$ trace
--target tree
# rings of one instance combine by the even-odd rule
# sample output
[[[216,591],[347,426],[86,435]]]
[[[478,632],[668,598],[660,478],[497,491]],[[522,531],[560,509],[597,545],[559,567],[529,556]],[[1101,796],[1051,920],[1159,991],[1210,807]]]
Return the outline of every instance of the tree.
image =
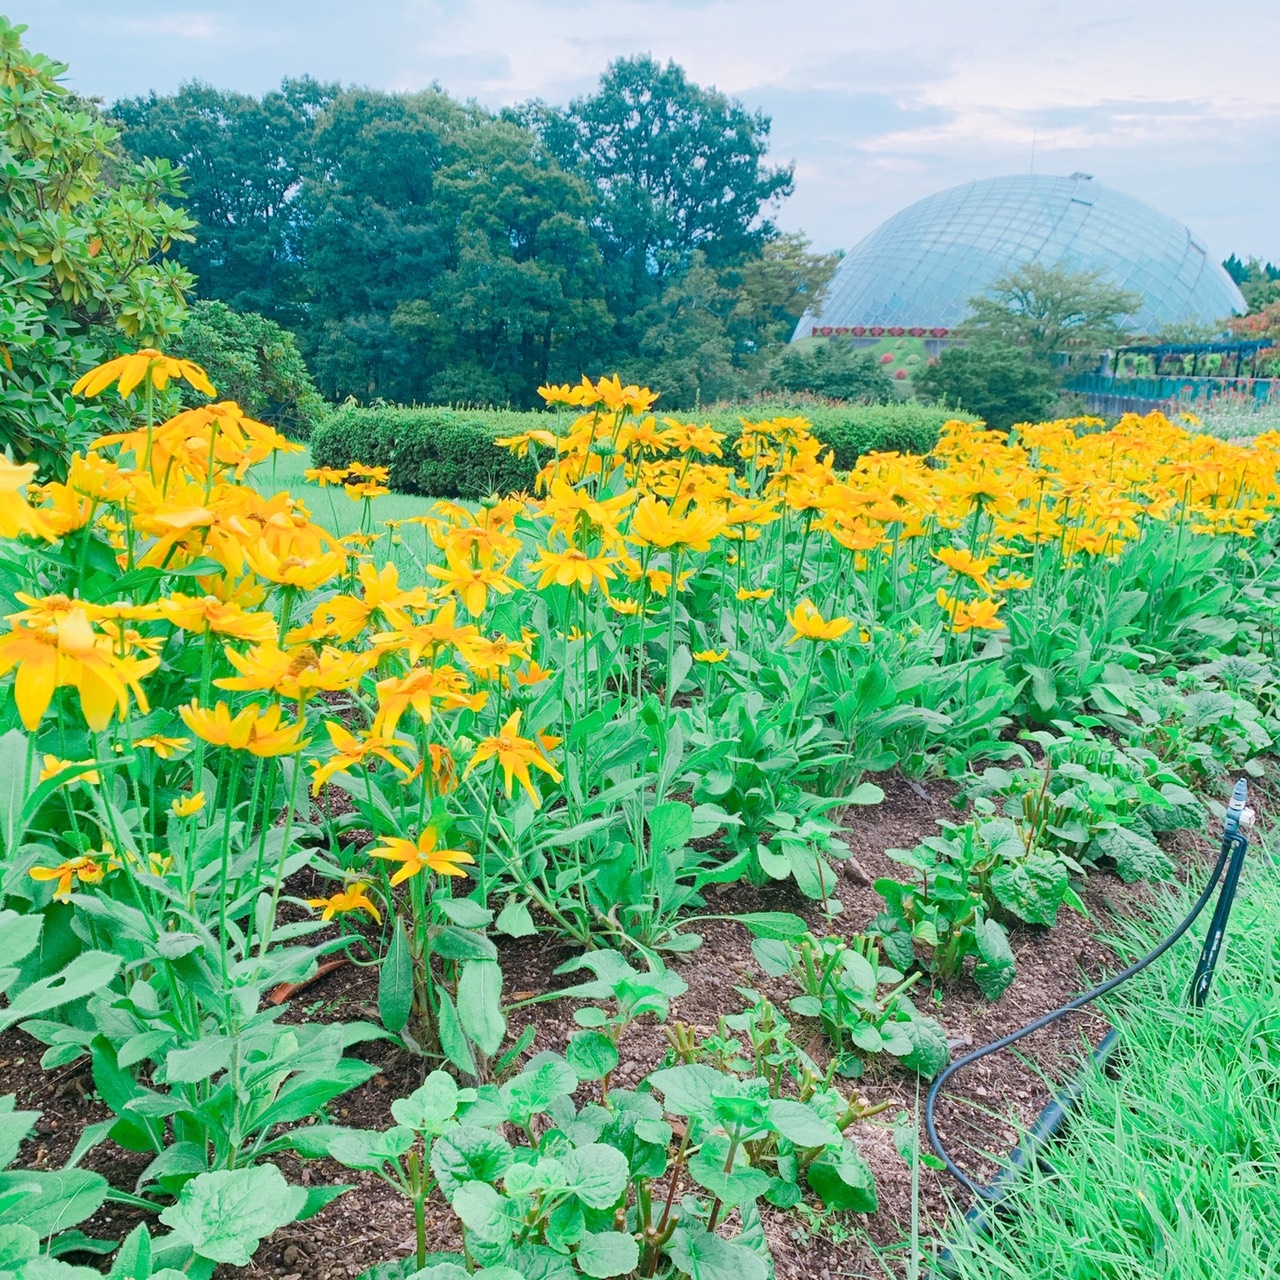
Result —
[[[1032,360],[1049,361],[1058,353],[1093,354],[1116,344],[1123,338],[1126,317],[1139,310],[1141,296],[1109,284],[1099,272],[1073,272],[1059,266],[1049,267],[1031,261],[996,279],[986,294],[970,299],[971,316],[959,328],[958,337],[976,342],[989,342],[1021,348]]]
[[[33,460],[47,477],[63,474],[67,455],[109,424],[109,408],[76,404],[68,392],[77,374],[128,345],[162,344],[181,324],[192,279],[189,272],[163,256],[177,243],[190,240],[191,221],[170,201],[180,194],[180,175],[165,159],[126,160],[118,145],[118,133],[100,118],[92,104],[75,99],[58,81],[67,67],[22,46],[24,27],[0,18],[0,160],[6,175],[0,191],[0,442],[18,461]]]
[[[187,207],[199,229],[197,238],[180,250],[179,259],[196,275],[203,297],[224,300],[237,309],[262,311],[283,323],[297,322],[302,299],[301,264],[297,242],[298,195],[313,162],[312,147],[316,119],[338,94],[338,87],[307,78],[283,81],[281,89],[258,98],[197,83],[186,84],[170,97],[150,96],[115,103],[111,114],[123,127],[131,154],[161,156],[185,171]]]
[[[886,403],[893,399],[893,382],[881,363],[870,353],[856,350],[846,342],[825,340],[807,350],[787,346],[772,369],[772,384],[779,389],[794,392],[809,392],[832,399],[861,403]]]
[[[1050,369],[1030,362],[1020,348],[989,342],[975,347],[950,347],[913,379],[916,390],[924,397],[949,407],[977,415],[992,429],[1007,430],[1018,423],[1040,421],[1054,404],[1058,390],[1058,379]]]
[[[252,417],[266,420],[292,438],[307,439],[323,413],[326,404],[312,380],[292,334],[274,322],[254,312],[237,312],[220,301],[194,301],[177,342],[170,344],[171,354],[194,361],[204,367],[221,398],[236,400]],[[190,404],[204,403],[204,398],[190,398]]]
[[[688,268],[696,251],[711,268],[739,262],[758,252],[774,233],[767,210],[792,191],[793,167],[767,167],[763,161],[770,129],[770,119],[711,89],[692,84],[674,61],[663,66],[648,55],[619,59],[608,66],[594,95],[573,100],[565,110],[534,103],[523,109],[522,118],[538,131],[564,167],[583,175],[602,195],[597,224],[607,261],[620,268],[616,283],[633,297],[658,291],[645,285],[651,278],[659,281]]]

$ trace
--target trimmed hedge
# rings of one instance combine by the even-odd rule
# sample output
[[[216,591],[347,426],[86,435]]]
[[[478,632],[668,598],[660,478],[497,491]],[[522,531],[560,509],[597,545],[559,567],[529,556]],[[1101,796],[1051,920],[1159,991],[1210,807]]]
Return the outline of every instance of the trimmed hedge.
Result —
[[[532,457],[522,459],[492,444],[496,438],[518,434],[535,427],[555,427],[558,415],[550,412],[499,410],[458,410],[445,408],[365,407],[350,405],[337,408],[311,436],[312,464],[342,469],[354,461],[390,469],[390,487],[397,492],[445,498],[477,499],[495,492],[532,491],[537,468]],[[940,428],[955,413],[914,403],[863,406],[785,405],[765,402],[678,416],[683,420],[709,422],[732,440],[739,434],[741,419],[757,420],[775,416],[800,416],[812,422],[815,433],[833,452],[837,469],[849,469],[863,453],[892,451],[925,454],[935,446]]]

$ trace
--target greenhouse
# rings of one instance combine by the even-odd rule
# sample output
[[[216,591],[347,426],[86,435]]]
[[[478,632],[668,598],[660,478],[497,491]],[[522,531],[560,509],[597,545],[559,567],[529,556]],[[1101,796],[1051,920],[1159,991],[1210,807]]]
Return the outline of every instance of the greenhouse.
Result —
[[[975,181],[932,195],[895,214],[855,246],[840,263],[820,312],[803,315],[793,337],[848,335],[873,338],[893,332],[942,338],[968,315],[968,302],[1008,271],[1029,261],[1079,271],[1098,271],[1115,284],[1142,295],[1143,305],[1130,321],[1136,330],[1149,333],[1176,322],[1212,322],[1247,309],[1239,289],[1192,231],[1142,202],[1097,183],[1089,174],[1076,173],[1070,176],[1020,175]]]

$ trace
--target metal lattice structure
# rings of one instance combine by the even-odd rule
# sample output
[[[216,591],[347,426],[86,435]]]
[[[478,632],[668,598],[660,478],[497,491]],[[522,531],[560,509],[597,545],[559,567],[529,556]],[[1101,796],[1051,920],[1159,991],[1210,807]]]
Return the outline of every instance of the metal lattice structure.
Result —
[[[1068,177],[1022,175],[974,181],[925,198],[894,215],[861,241],[841,260],[819,315],[805,313],[796,329],[795,339],[823,333],[877,334],[893,330],[942,336],[967,316],[969,299],[986,291],[997,278],[1029,261],[1076,271],[1100,271],[1111,282],[1142,295],[1143,305],[1129,320],[1136,331],[1152,332],[1171,322],[1213,322],[1247,309],[1241,293],[1222,267],[1210,257],[1204,243],[1184,226],[1147,205],[1078,173]]]

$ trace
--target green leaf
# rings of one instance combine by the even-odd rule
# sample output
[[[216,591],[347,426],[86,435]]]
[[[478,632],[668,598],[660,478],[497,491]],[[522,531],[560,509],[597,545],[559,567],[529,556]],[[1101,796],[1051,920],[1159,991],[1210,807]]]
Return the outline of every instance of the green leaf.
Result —
[[[1016,963],[1004,928],[996,921],[985,919],[974,925],[974,936],[978,951],[978,960],[974,970],[974,979],[988,1001],[995,1001],[1011,984],[1016,974]]]
[[[145,1224],[140,1224],[124,1239],[115,1257],[107,1280],[144,1280],[152,1274],[152,1253],[150,1236]]]
[[[624,1193],[628,1179],[628,1166],[625,1156],[614,1147],[595,1143],[582,1146],[568,1152],[561,1158],[568,1186],[587,1207],[597,1209],[611,1209]]]
[[[413,1129],[397,1125],[385,1131],[344,1129],[332,1136],[328,1143],[328,1154],[339,1163],[350,1169],[367,1171],[380,1169],[387,1164],[395,1163],[412,1148],[415,1138]]]
[[[495,927],[502,933],[513,938],[520,938],[536,934],[537,930],[527,903],[513,897],[507,903],[497,918]]]
[[[806,1173],[807,1182],[829,1210],[874,1213],[878,1206],[874,1174],[851,1140],[846,1139],[839,1151],[826,1153],[811,1163]]]
[[[88,951],[79,955],[57,973],[27,986],[0,1014],[0,1031],[37,1014],[59,1007],[98,992],[109,985],[120,968],[121,957],[103,951]]]
[[[607,1280],[611,1277],[629,1275],[635,1270],[639,1261],[639,1245],[632,1235],[622,1232],[608,1231],[604,1232],[586,1232],[574,1257],[577,1266],[583,1274],[596,1280]]]
[[[532,1116],[547,1111],[558,1098],[571,1095],[578,1087],[578,1076],[572,1067],[559,1055],[544,1053],[532,1059],[523,1072],[501,1086],[500,1097],[510,1120],[522,1126],[526,1125]]]
[[[651,850],[655,853],[670,852],[687,844],[692,834],[692,808],[677,800],[656,805],[648,815]]]
[[[616,1069],[619,1063],[618,1049],[607,1035],[591,1030],[580,1030],[571,1037],[566,1049],[567,1060],[581,1082],[593,1081],[602,1079]]]
[[[289,1186],[278,1168],[270,1164],[235,1170],[222,1170],[197,1176],[184,1186],[178,1201],[160,1214],[160,1221],[171,1229],[177,1240],[190,1246],[199,1257],[235,1266],[248,1266],[261,1239],[296,1219],[307,1201],[305,1188]]]
[[[762,1258],[751,1248],[726,1240],[698,1225],[680,1225],[666,1248],[677,1270],[694,1280],[768,1280],[768,1267]]]
[[[106,1179],[95,1173],[79,1170],[44,1172],[14,1170],[0,1174],[0,1201],[6,1205],[0,1212],[0,1227],[26,1226],[43,1238],[58,1230],[69,1228],[91,1216],[104,1203],[109,1187]]]
[[[442,987],[436,987],[437,1004],[436,1010],[437,1029],[442,1049],[447,1059],[461,1070],[474,1077],[478,1075],[478,1069],[471,1046],[451,997]]]
[[[790,1099],[773,1099],[768,1105],[768,1121],[773,1128],[799,1148],[812,1148],[841,1143],[842,1135],[835,1125],[823,1118],[810,1105]]]
[[[231,1037],[218,1035],[203,1037],[189,1048],[170,1051],[166,1058],[166,1076],[169,1083],[193,1083],[207,1081],[229,1065],[233,1048]]]
[[[1118,827],[1101,831],[1089,845],[1088,856],[1093,862],[1103,858],[1113,860],[1118,875],[1128,884],[1141,879],[1168,879],[1173,872],[1173,863],[1154,841],[1126,828]]]
[[[944,1031],[940,1024],[930,1018],[917,1016],[905,1022],[901,1021],[887,1024],[882,1030],[908,1040],[911,1046],[909,1052],[896,1054],[904,1068],[916,1071],[926,1079],[932,1079],[950,1060],[950,1052]],[[891,1044],[886,1044],[886,1049],[891,1053],[896,1052]]]
[[[11,910],[0,911],[0,970],[15,966],[35,949],[39,941],[44,918],[40,913],[23,915]]]
[[[848,795],[842,798],[844,803],[850,805],[868,806],[881,803],[885,797],[884,791],[878,786],[872,783],[864,782],[859,785]]]
[[[722,1201],[726,1208],[733,1208],[761,1197],[769,1188],[772,1179],[765,1171],[745,1165],[726,1172],[723,1166],[728,1148],[727,1139],[705,1144],[703,1149],[689,1159],[687,1167],[689,1174],[697,1183]]]
[[[469,1235],[484,1243],[499,1244],[509,1240],[515,1224],[506,1212],[507,1201],[487,1182],[471,1181],[459,1187],[451,1202],[451,1206],[468,1230]]]
[[[791,861],[785,854],[776,852],[762,840],[756,847],[756,855],[761,868],[768,877],[777,880],[783,880],[789,878],[792,872]]]
[[[461,1124],[436,1141],[431,1152],[430,1164],[445,1197],[450,1200],[460,1187],[471,1181],[493,1182],[502,1177],[511,1166],[513,1159],[512,1148],[499,1134],[478,1126]]]
[[[762,939],[783,940],[798,939],[808,932],[808,926],[801,916],[789,912],[754,912],[732,917],[747,928],[754,937]]]
[[[688,1064],[670,1068],[660,1069],[648,1075],[648,1083],[663,1095],[665,1111],[673,1114],[692,1117],[711,1117],[714,1113],[716,1096],[725,1090],[727,1079],[724,1074],[702,1064]]]
[[[502,974],[498,962],[491,960],[468,960],[463,966],[458,988],[458,1009],[463,1028],[485,1056],[492,1056],[502,1044],[506,1034],[506,1021],[501,1008]]]
[[[453,1078],[444,1071],[436,1070],[429,1074],[423,1084],[407,1098],[394,1100],[391,1105],[392,1115],[398,1124],[432,1137],[444,1132],[456,1115],[459,1101],[459,1091]]]
[[[31,1228],[24,1226],[0,1227],[0,1274],[7,1275],[18,1272],[22,1263],[35,1258],[40,1254],[40,1237]]]
[[[467,929],[483,929],[493,922],[493,912],[473,900],[464,898],[455,899],[437,896],[433,905],[454,924]]]
[[[413,991],[413,963],[408,942],[402,924],[397,920],[393,925],[391,941],[382,963],[379,979],[378,996],[379,1015],[386,1030],[399,1033],[407,1024],[412,1007]]]
[[[29,1134],[42,1113],[38,1111],[17,1111],[12,1109],[15,1101],[15,1095],[10,1094],[0,1099],[0,1169],[6,1168],[17,1156],[23,1142]]]

